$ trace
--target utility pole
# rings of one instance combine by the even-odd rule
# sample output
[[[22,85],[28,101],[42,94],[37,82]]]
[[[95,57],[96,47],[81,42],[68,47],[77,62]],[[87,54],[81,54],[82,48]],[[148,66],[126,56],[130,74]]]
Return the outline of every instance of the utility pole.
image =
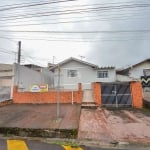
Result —
[[[53,56],[53,64],[55,64],[55,58],[57,57]]]
[[[57,87],[58,85],[57,90],[57,119],[59,119],[60,115],[60,71],[61,73],[60,65],[58,65],[58,83]]]
[[[17,64],[18,62],[17,67],[17,76],[18,74],[17,85],[19,86],[20,75],[20,71],[19,67],[20,69],[21,56],[21,41],[18,41],[18,55]]]
[[[19,65],[21,61],[21,41],[19,41],[18,44],[18,61],[17,61]]]

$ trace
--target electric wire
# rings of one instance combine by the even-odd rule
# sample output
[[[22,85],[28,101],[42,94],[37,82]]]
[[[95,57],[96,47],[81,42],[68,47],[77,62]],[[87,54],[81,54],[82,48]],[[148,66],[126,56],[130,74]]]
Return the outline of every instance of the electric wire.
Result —
[[[61,1],[56,1],[48,2],[50,1],[46,2],[38,3],[34,4],[30,4],[19,6],[14,6],[6,8],[1,8],[0,11],[12,10],[13,9],[18,9],[28,7],[26,8],[30,7],[41,6],[50,4],[59,3],[69,2],[74,1],[78,1],[76,0],[59,0]]]
[[[84,13],[94,11],[100,11],[108,9],[109,8],[103,7],[96,7],[94,8],[78,9],[71,10],[71,9],[59,11],[43,12],[36,14],[38,13],[34,14],[27,14],[20,16],[21,15],[6,17],[1,17],[1,19],[0,17],[1,21],[10,20],[15,20],[13,19],[18,20],[28,18],[40,17],[47,16],[51,16],[55,15],[53,16],[60,15],[73,14]],[[130,6],[129,8],[129,5],[127,6],[121,7],[119,6],[111,7],[111,9],[121,9],[128,8],[128,9],[131,8],[136,8],[138,7],[136,6]],[[150,3],[149,5],[145,5],[137,6],[140,7],[150,7]]]

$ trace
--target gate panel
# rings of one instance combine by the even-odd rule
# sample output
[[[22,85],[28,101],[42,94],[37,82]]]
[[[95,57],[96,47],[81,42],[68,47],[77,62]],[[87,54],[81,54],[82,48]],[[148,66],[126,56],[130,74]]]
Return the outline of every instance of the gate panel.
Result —
[[[116,101],[116,97],[114,93],[111,92],[114,90],[114,86],[112,84],[108,84],[106,85],[102,85],[102,104],[113,105],[115,105]]]
[[[112,83],[111,84],[103,83],[102,85],[101,83],[102,101],[102,106],[115,107],[131,107],[132,105],[131,95],[130,88],[130,84],[128,83],[124,84]]]
[[[117,94],[116,92],[117,95],[118,105],[123,106],[131,106],[132,105],[131,94],[130,89],[130,85],[128,84],[118,84],[116,85],[117,87]]]

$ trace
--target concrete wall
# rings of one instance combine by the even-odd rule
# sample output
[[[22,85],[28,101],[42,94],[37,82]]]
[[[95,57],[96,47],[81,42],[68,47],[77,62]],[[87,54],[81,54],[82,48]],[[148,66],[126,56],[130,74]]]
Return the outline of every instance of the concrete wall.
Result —
[[[149,62],[145,62],[143,63],[138,65],[134,67],[131,67],[130,71],[129,69],[129,76],[132,77],[139,79],[142,78],[140,77],[144,75],[143,72],[144,69],[150,69],[150,63]]]
[[[19,85],[19,89],[22,91],[28,91],[30,90],[30,86],[33,84],[48,84],[50,89],[51,88],[53,87],[53,74],[49,71],[46,69],[42,69],[42,72],[38,72],[23,66],[16,64],[14,64],[14,74],[15,72],[14,81],[14,85]]]
[[[97,78],[97,69],[95,69],[87,65],[80,63],[76,61],[71,61],[71,62],[64,64],[61,66],[60,67],[61,72],[60,73],[60,86],[65,89],[77,89],[77,85],[78,83],[82,83],[83,89],[91,89],[91,83],[94,82],[114,82],[116,79],[116,74],[115,69],[99,69],[102,71],[108,71],[108,78]],[[68,77],[67,73],[68,71],[69,70],[77,70],[78,72],[78,73],[77,77]],[[55,69],[54,76],[54,84],[56,88],[58,85],[58,69]]]

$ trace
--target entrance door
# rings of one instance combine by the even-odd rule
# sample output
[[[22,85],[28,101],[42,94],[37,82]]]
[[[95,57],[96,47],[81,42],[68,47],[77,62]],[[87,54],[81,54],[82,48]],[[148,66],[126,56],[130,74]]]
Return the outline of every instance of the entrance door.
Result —
[[[112,84],[103,83],[102,85],[101,83],[102,101],[102,106],[113,107],[131,107],[132,105],[131,95],[130,88],[130,84],[128,83],[110,83]]]

